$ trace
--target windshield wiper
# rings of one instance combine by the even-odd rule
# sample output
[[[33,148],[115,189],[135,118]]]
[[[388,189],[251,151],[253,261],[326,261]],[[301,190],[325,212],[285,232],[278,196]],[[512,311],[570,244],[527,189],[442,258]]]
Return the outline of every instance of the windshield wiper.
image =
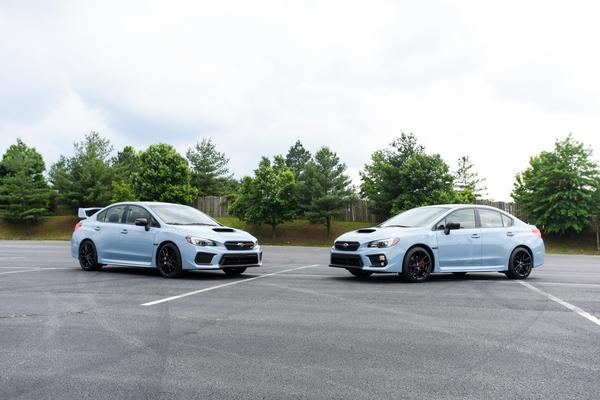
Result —
[[[394,227],[409,228],[413,226],[399,225],[388,225],[384,226],[381,227]]]
[[[204,226],[218,226],[214,224],[202,223],[187,223],[185,224],[180,224],[183,225],[187,225]]]

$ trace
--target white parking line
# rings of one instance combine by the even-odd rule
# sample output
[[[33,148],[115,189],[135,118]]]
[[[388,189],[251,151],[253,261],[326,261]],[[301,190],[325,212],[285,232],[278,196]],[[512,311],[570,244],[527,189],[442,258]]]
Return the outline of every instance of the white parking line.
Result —
[[[141,306],[150,306],[174,300],[189,296],[214,290],[225,287],[248,282],[267,277],[284,273],[307,268],[316,267],[320,265],[318,263],[313,265],[303,266],[284,270],[266,274],[250,278],[227,283],[214,286],[178,295],[145,303],[141,304]]]
[[[594,316],[578,307],[567,302],[542,290],[537,288],[530,284],[526,282],[520,281],[516,281],[520,284],[538,293],[559,304],[583,317],[596,324],[600,326],[600,319]]]
[[[59,270],[74,269],[72,268],[34,268],[32,269],[23,270],[4,272],[0,272],[0,275],[7,274],[21,273],[30,272],[34,272],[46,270]]]

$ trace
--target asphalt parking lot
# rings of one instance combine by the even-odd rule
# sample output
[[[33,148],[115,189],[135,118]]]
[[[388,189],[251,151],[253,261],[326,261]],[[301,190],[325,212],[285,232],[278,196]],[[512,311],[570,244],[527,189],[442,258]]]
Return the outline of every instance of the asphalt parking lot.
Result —
[[[463,276],[435,275],[426,284],[406,284],[393,275],[379,275],[360,281],[343,270],[328,268],[328,248],[265,247],[263,268],[249,269],[243,277],[229,277],[220,272],[193,273],[176,280],[165,280],[152,270],[109,267],[97,272],[83,272],[70,257],[67,242],[0,242],[0,399],[399,399],[403,398],[502,399],[600,398],[600,257],[548,255],[545,266],[535,270],[525,286],[494,272]]]

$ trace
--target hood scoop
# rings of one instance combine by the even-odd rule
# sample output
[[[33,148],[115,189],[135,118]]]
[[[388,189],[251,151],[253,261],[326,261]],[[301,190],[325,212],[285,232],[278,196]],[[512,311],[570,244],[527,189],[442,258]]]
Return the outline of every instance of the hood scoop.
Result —
[[[359,229],[355,232],[359,233],[363,233],[367,234],[368,233],[372,233],[376,231],[377,230],[373,228],[369,228],[367,229]]]
[[[221,228],[213,228],[213,231],[218,232],[223,232],[228,233],[235,232],[235,230],[231,228],[228,228],[225,227]]]

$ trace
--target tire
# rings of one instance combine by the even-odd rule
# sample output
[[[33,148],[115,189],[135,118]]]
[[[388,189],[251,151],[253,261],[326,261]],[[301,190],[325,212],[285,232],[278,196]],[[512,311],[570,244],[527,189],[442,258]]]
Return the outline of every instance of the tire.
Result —
[[[530,252],[526,249],[522,247],[517,247],[512,253],[509,259],[508,271],[505,272],[506,276],[510,279],[526,279],[530,274],[533,267],[533,258]]]
[[[158,249],[156,261],[157,268],[162,276],[166,278],[175,278],[180,277],[183,273],[181,262],[181,256],[177,246],[171,243],[166,243]]]
[[[367,278],[372,275],[372,272],[359,269],[351,268],[346,269],[354,276],[358,278]]]
[[[413,283],[419,283],[427,281],[429,279],[433,266],[433,261],[431,255],[424,247],[416,246],[409,250],[404,257],[403,265],[403,269],[400,275],[405,281]]]
[[[96,271],[102,268],[103,265],[98,263],[97,254],[96,248],[94,244],[91,240],[85,240],[80,244],[79,251],[79,259],[80,267],[85,271]]]
[[[226,275],[235,276],[243,274],[246,270],[248,268],[244,267],[229,267],[227,268],[223,268],[223,271]]]

